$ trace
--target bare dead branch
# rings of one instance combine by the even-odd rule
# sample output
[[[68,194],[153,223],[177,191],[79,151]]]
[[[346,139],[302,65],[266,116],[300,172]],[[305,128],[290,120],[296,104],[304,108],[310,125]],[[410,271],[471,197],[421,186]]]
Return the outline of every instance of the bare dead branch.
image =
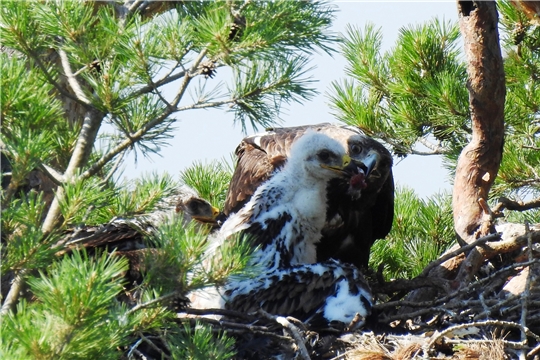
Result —
[[[464,253],[478,246],[490,241],[500,240],[500,234],[496,233],[497,234],[490,234],[486,236],[482,237],[470,244],[463,246],[458,249],[443,255],[438,259],[429,264],[422,272],[419,277],[427,276],[432,269],[450,259],[453,258],[462,253]]]
[[[517,211],[524,211],[540,207],[540,198],[534,199],[530,201],[526,202],[516,201],[509,199],[505,197],[500,197],[497,203],[493,209],[493,213],[499,213],[505,209]]]
[[[207,317],[208,315],[212,315],[212,311],[217,309],[208,309],[210,311],[206,314],[187,316],[181,313],[176,316],[182,321],[188,321],[194,324],[195,321],[200,321],[215,326],[226,329],[229,334],[243,334],[247,332],[259,335],[273,338],[279,341],[283,341],[293,343],[293,339],[287,336],[278,335],[265,326],[259,326],[229,321],[219,320]],[[202,310],[208,310],[206,309],[199,309]]]
[[[487,321],[469,323],[452,326],[446,329],[441,332],[437,332],[433,334],[429,342],[425,347],[426,352],[439,340],[445,335],[457,330],[461,329],[465,329],[473,327],[478,327],[493,326],[504,327],[517,328],[525,332],[527,335],[532,337],[538,341],[540,340],[539,336],[531,331],[527,328],[518,323],[506,321],[496,320],[485,320]],[[521,345],[525,346],[527,342],[522,342]]]
[[[525,288],[521,296],[521,315],[520,319],[521,331],[521,341],[525,344],[527,341],[527,334],[524,330],[527,326],[528,305],[530,295],[531,280],[534,272],[529,269],[526,279]],[[527,242],[527,249],[529,263],[534,260],[532,250],[532,238],[530,228],[527,222],[525,225],[526,230]],[[525,358],[526,354],[523,350],[522,356]]]
[[[382,284],[378,284],[373,286],[373,291],[376,293],[392,294],[401,291],[408,291],[420,288],[427,287],[435,287],[440,289],[445,292],[449,292],[450,288],[450,281],[448,280],[430,277],[421,277],[419,276],[411,280],[407,279],[398,279],[388,282]]]
[[[139,310],[153,306],[157,304],[165,302],[178,297],[182,297],[184,295],[179,291],[176,291],[172,292],[155,299],[153,299],[144,303],[139,304],[135,306],[128,311],[126,312],[126,316],[130,315],[134,313]]]
[[[278,323],[284,327],[291,335],[295,341],[296,345],[298,346],[299,356],[302,359],[306,360],[310,360],[311,358],[304,343],[304,339],[300,333],[297,327],[290,322],[284,317],[280,316],[276,316],[268,313],[262,309],[259,309],[258,313],[264,317],[268,319],[272,320]]]

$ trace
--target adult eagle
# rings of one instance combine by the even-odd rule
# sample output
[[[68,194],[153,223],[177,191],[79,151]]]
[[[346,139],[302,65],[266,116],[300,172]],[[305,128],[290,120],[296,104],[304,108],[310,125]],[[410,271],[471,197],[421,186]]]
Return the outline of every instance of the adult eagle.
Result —
[[[219,247],[234,234],[241,234],[251,239],[254,250],[249,262],[258,273],[250,278],[231,278],[225,286],[211,290],[205,289],[189,295],[193,307],[213,308],[222,307],[243,311],[255,311],[261,308],[274,314],[295,316],[310,323],[327,325],[335,321],[348,324],[359,314],[364,318],[371,313],[371,293],[367,283],[358,269],[335,260],[316,263],[316,245],[321,237],[321,231],[326,222],[327,183],[335,179],[351,179],[358,167],[352,163],[343,146],[337,141],[324,134],[309,130],[292,146],[289,159],[280,172],[261,185],[246,204],[237,212],[229,217],[218,231],[210,239],[210,249],[207,254],[217,256]]]
[[[365,135],[357,128],[323,123],[323,124],[271,129],[265,132],[244,138],[236,150],[237,165],[233,175],[223,211],[224,215],[228,216],[240,210],[261,184],[279,171],[289,156],[292,144],[309,129],[325,134],[341,143],[347,150],[351,158],[363,169],[363,173],[351,179],[349,183],[343,179],[333,179],[328,182],[328,195],[326,201],[326,224],[322,231],[323,237],[317,247],[317,261],[323,261],[333,258],[365,269],[368,265],[370,249],[375,240],[384,238],[389,232],[392,226],[394,206],[394,185],[392,171],[392,158],[390,152],[380,143]]]

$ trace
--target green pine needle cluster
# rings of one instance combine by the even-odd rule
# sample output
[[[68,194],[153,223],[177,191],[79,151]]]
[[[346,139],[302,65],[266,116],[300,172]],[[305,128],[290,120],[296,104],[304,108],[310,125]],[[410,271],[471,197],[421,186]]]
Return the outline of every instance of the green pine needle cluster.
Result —
[[[457,25],[435,19],[427,23],[401,29],[395,47],[385,53],[381,52],[382,38],[381,30],[368,24],[363,31],[349,26],[342,49],[348,64],[346,72],[350,78],[341,83],[337,82],[333,83],[334,94],[331,99],[339,117],[348,124],[358,126],[369,134],[380,138],[389,143],[397,155],[405,155],[413,151],[413,145],[421,139],[426,139],[430,136],[434,137],[441,145],[452,146],[457,142],[463,144],[464,129],[462,125],[468,117],[468,94],[465,85],[465,66],[459,59],[458,43],[459,31]]]
[[[228,360],[232,358],[236,355],[234,348],[234,340],[223,333],[215,335],[212,330],[208,327],[197,323],[194,328],[186,324],[183,329],[179,328],[169,332],[167,338],[169,345],[173,352],[171,359],[182,360],[196,360],[203,359]]]
[[[152,247],[160,250],[148,252],[146,258],[145,286],[155,288],[164,294],[175,292],[184,295],[191,291],[210,286],[223,285],[229,276],[249,273],[247,266],[252,249],[249,242],[239,237],[230,238],[221,246],[216,254],[208,255],[208,249],[209,243],[207,239],[208,234],[192,223],[186,226],[180,221],[173,222],[164,224],[158,228],[156,233],[149,236],[149,241]]]
[[[384,268],[384,276],[388,279],[403,278],[410,279],[420,274],[426,265],[437,258],[455,242],[455,236],[453,225],[451,202],[451,196],[447,194],[435,195],[425,200],[421,199],[414,191],[408,188],[398,187],[396,191],[395,212],[392,229],[390,233],[385,239],[376,241],[371,250],[370,261],[370,266],[376,269],[382,264]]]
[[[224,205],[230,181],[233,173],[233,169],[229,162],[224,159],[220,161],[215,160],[208,163],[203,163],[199,161],[195,162],[190,166],[181,172],[180,176],[181,182],[197,191],[200,196],[210,202],[212,206],[222,209]]]
[[[53,264],[47,271],[40,272],[40,276],[29,278],[28,283],[36,299],[31,302],[22,301],[17,308],[17,314],[3,318],[2,333],[4,358],[64,359],[110,358],[116,351],[116,347],[126,344],[130,324],[120,322],[121,306],[113,300],[123,288],[121,273],[127,271],[127,260],[106,255],[91,259],[76,251],[73,255]]]

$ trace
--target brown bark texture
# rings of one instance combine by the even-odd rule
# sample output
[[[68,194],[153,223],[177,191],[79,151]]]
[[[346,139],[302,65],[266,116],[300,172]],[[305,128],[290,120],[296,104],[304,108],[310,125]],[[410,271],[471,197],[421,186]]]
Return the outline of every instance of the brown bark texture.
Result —
[[[460,238],[469,243],[480,237],[492,232],[491,218],[483,209],[479,201],[487,201],[489,191],[497,175],[502,157],[504,138],[505,77],[497,27],[498,21],[495,1],[458,1],[459,25],[464,41],[464,45],[467,62],[468,83],[472,133],[471,141],[462,151],[458,160],[453,193],[453,209],[455,229]]]

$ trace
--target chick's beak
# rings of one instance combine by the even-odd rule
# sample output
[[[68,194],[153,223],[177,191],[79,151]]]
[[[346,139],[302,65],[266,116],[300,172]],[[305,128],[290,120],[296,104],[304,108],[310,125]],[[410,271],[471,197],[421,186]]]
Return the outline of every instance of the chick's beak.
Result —
[[[201,215],[193,215],[192,218],[202,223],[215,223],[220,213],[219,209],[213,206],[211,206],[211,212],[212,214],[210,216],[206,215],[207,216]]]
[[[349,155],[345,154],[342,158],[342,162],[341,166],[331,166],[323,164],[321,164],[321,167],[326,168],[338,173],[343,176],[347,175],[351,175],[350,174],[349,166],[350,168],[352,163],[353,164]]]
[[[349,155],[345,154],[342,158],[342,168],[344,169],[350,165],[351,161],[351,159]]]

